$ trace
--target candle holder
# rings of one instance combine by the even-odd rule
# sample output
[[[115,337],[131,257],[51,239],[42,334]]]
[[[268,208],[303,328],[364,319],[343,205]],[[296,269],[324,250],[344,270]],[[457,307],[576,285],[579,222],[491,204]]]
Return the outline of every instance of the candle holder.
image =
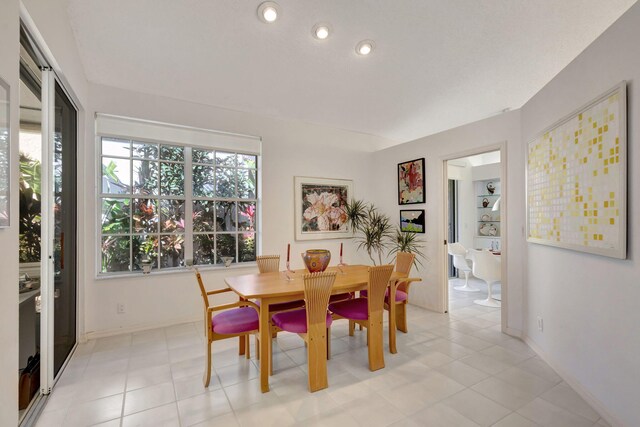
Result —
[[[288,281],[292,281],[294,280],[290,275],[290,274],[292,275],[296,273],[294,271],[290,269],[290,263],[288,260],[286,263],[286,269],[285,274],[287,282]]]

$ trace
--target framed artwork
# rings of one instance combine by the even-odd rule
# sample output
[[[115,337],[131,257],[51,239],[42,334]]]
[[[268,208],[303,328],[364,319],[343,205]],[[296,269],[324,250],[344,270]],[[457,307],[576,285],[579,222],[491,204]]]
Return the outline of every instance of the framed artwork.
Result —
[[[423,158],[418,159],[398,164],[398,195],[399,205],[414,204],[425,203],[424,184],[425,159]]]
[[[626,259],[627,209],[627,193],[626,82],[622,82],[585,106],[556,123],[528,144],[527,156],[527,242],[547,245],[621,259]]]
[[[0,228],[7,227],[10,225],[10,155],[10,89],[8,84],[0,77]]]
[[[425,233],[425,210],[400,210],[400,223],[401,231],[406,232]]]
[[[353,181],[349,180],[303,177],[294,177],[295,205],[295,230],[296,240],[312,240],[342,238],[348,238],[352,237],[345,210],[346,203],[353,198]]]

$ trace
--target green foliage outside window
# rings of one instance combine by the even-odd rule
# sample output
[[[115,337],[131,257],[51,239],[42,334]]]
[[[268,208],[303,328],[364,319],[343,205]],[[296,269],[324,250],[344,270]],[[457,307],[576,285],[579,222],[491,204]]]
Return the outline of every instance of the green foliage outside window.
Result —
[[[153,268],[171,268],[183,266],[187,247],[193,255],[194,264],[222,264],[221,256],[233,256],[235,262],[255,261],[256,252],[257,156],[195,148],[154,144],[108,138],[102,138],[102,199],[101,228],[102,240],[101,273],[140,270],[143,261],[151,262]],[[191,168],[190,183],[185,170]],[[191,201],[187,196],[189,185],[192,194]],[[191,221],[186,220],[189,212]]]

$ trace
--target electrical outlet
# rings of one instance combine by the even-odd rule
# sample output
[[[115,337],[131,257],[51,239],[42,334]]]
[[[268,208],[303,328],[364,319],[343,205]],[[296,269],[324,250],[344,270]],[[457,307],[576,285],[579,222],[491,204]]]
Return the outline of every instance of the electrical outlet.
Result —
[[[539,316],[537,318],[537,322],[538,330],[541,332],[543,332],[543,318]]]
[[[117,313],[119,314],[123,314],[127,311],[126,310],[125,304],[121,303],[118,303],[117,306]]]

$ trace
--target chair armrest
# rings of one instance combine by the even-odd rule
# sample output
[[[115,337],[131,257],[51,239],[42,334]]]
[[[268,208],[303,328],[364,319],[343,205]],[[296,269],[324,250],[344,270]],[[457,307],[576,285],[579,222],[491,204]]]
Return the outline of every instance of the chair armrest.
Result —
[[[255,309],[259,313],[259,307],[254,303],[250,301],[240,301],[232,303],[226,304],[207,308],[207,312],[209,316],[215,311],[225,310],[227,309],[239,307],[251,307]]]
[[[229,288],[226,288],[222,289],[210,291],[207,292],[207,295],[212,295],[219,294],[231,291],[231,289]]]
[[[397,280],[395,285],[397,290],[398,289],[402,286],[404,286],[402,290],[408,294],[409,293],[409,289],[412,282],[422,281],[422,279],[420,278],[403,278],[405,279],[401,279]]]

